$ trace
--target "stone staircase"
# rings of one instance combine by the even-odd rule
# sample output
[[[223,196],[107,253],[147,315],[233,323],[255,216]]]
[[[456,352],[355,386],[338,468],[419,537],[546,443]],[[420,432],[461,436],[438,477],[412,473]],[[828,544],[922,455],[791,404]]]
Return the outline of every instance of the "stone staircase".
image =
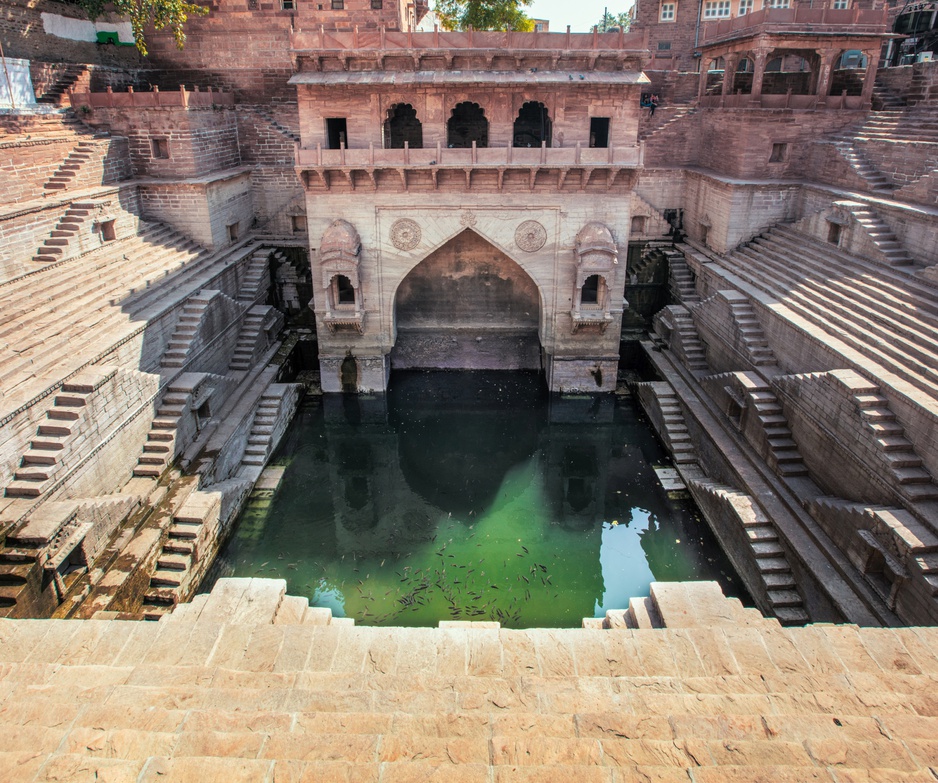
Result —
[[[762,384],[751,390],[750,397],[754,405],[754,411],[764,431],[769,451],[766,461],[770,468],[774,469],[778,475],[787,478],[806,476],[808,472],[794,439],[781,406],[776,395],[769,386]]]
[[[189,274],[217,257],[210,255],[200,246],[164,225],[142,223],[138,235],[107,243],[88,253],[39,268],[29,275],[0,284],[0,398],[26,400],[43,391],[57,378],[64,377],[100,356],[108,345],[115,344],[145,325],[134,318],[139,311],[130,305],[136,293],[154,294],[153,282],[160,281],[161,294],[186,283]],[[80,274],[71,274],[71,264],[81,263]],[[29,325],[28,331],[21,326],[25,320]]]
[[[54,229],[33,258],[35,262],[51,263],[60,261],[76,252],[69,247],[72,240],[78,237],[84,230],[89,229],[88,218],[95,213],[98,207],[97,202],[72,202]]]
[[[679,400],[673,389],[668,385],[659,383],[654,385],[654,391],[661,414],[664,432],[667,439],[667,444],[675,464],[695,463],[697,459],[697,454],[690,436]]]
[[[891,229],[868,205],[858,202],[837,202],[846,207],[873,242],[887,264],[894,267],[911,265],[913,261]]]
[[[283,396],[279,391],[269,389],[262,393],[255,413],[242,462],[243,465],[262,467],[266,464],[272,448],[273,438],[279,417],[280,419]]]
[[[210,593],[178,607],[159,623],[133,623],[104,613],[99,620],[0,621],[0,665],[10,686],[4,700],[4,776],[10,780],[124,780],[275,781],[528,781],[748,783],[752,781],[927,781],[935,764],[933,679],[938,671],[936,628],[870,628],[831,624],[784,628],[699,583],[654,584],[650,598],[664,628],[510,630],[470,624],[430,628],[369,628],[308,608],[305,599],[287,596],[284,581],[220,579]]]
[[[301,140],[299,133],[286,126],[279,122],[276,118],[265,106],[256,105],[252,107],[255,113],[265,121],[269,125],[293,143],[300,144]]]
[[[788,227],[779,226],[719,260],[707,258],[705,262],[724,268],[737,287],[755,289],[749,295],[766,294],[817,330],[841,341],[854,351],[932,395],[938,394],[938,310],[932,289],[905,275],[890,274],[886,268],[836,250]]]
[[[744,529],[746,538],[766,590],[773,614],[785,625],[802,625],[808,622],[809,618],[800,595],[786,555],[779,541],[778,533],[772,523],[750,496],[731,487],[710,480],[689,478],[688,487],[712,496],[721,502],[734,508]]]
[[[172,336],[161,359],[161,367],[165,370],[178,369],[184,367],[189,358],[190,350],[194,341],[197,337],[206,312],[212,301],[221,292],[214,290],[203,290],[187,299]]]
[[[238,301],[253,304],[261,303],[270,287],[270,264],[271,250],[267,248],[261,248],[252,254],[245,269],[244,276],[240,284],[237,296]]]
[[[748,355],[753,366],[765,366],[778,364],[776,360],[760,323],[748,299],[739,299],[729,301],[730,310],[744,349]]]
[[[676,106],[656,109],[656,116],[646,120],[644,112],[642,115],[639,134],[639,141],[645,141],[655,135],[662,134],[670,127],[684,118],[692,116],[697,113],[697,108],[693,106]]]
[[[251,308],[247,313],[242,324],[229,366],[229,370],[233,372],[241,372],[246,371],[253,366],[258,350],[258,341],[266,323],[270,317],[272,308],[265,305],[259,305]]]
[[[195,590],[220,542],[221,534],[222,497],[229,491],[246,495],[253,483],[250,479],[233,478],[192,493],[174,513],[161,553],[158,557],[150,579],[150,586],[144,597],[142,608],[144,619],[159,620]]]
[[[833,141],[832,145],[837,151],[855,174],[859,176],[871,192],[883,195],[889,195],[896,189],[895,185],[866,158],[862,151],[857,148],[851,136],[842,136]]]
[[[63,97],[88,70],[88,66],[83,64],[65,64],[53,83],[45,89],[41,95],[37,97],[37,104],[60,106],[63,102]]]
[[[683,361],[686,367],[692,372],[705,372],[709,369],[706,360],[706,348],[700,337],[690,312],[684,308],[673,308],[673,320]]]
[[[36,436],[31,442],[30,448],[23,454],[20,467],[14,472],[14,480],[6,485],[5,497],[36,498],[46,492],[72,452],[73,443],[79,438],[86,420],[86,407],[91,396],[102,386],[116,375],[117,369],[111,369],[93,380],[77,379],[63,384],[61,393],[55,397],[53,406],[46,412],[46,421],[39,425]]]
[[[83,170],[96,161],[100,164],[102,156],[101,149],[101,142],[92,140],[80,141],[53,175],[44,185],[45,190],[65,190],[72,186]],[[99,180],[96,184],[101,184]]]
[[[676,250],[665,250],[669,265],[669,290],[673,301],[689,306],[700,302],[700,298],[696,291],[696,284],[695,277],[682,253]]]
[[[938,500],[938,489],[931,475],[923,466],[922,460],[916,453],[912,444],[905,436],[905,431],[890,408],[888,400],[880,394],[879,386],[870,383],[868,388],[860,390],[854,396],[861,421],[872,433],[875,441],[881,449],[881,457],[901,493],[914,502]]]
[[[176,456],[176,442],[180,419],[187,409],[191,395],[189,389],[183,385],[178,383],[169,386],[157,409],[157,414],[152,422],[143,451],[133,472],[135,477],[159,478],[165,470],[171,466]]]
[[[938,107],[924,105],[916,106],[896,107],[870,112],[864,123],[857,129],[851,132],[851,137],[867,139],[881,139],[893,141],[918,143],[925,142],[934,143],[938,142]]]

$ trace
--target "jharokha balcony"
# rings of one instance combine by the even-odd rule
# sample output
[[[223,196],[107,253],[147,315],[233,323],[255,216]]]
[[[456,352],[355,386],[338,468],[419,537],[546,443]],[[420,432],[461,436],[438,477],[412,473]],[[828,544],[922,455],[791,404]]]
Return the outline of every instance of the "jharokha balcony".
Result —
[[[612,185],[623,169],[635,169],[643,165],[644,144],[620,147],[590,148],[579,145],[561,148],[542,146],[535,148],[495,147],[448,148],[439,143],[432,149],[381,149],[373,145],[366,149],[297,149],[297,167],[307,187],[331,187],[338,182],[353,189],[363,184],[375,188],[389,175],[406,190],[419,178],[429,180],[436,189],[444,181],[456,179],[468,189],[484,181],[500,190],[505,186],[506,174],[522,175],[532,190],[543,172],[553,172],[552,182],[562,188],[567,184],[581,190],[592,184]]]

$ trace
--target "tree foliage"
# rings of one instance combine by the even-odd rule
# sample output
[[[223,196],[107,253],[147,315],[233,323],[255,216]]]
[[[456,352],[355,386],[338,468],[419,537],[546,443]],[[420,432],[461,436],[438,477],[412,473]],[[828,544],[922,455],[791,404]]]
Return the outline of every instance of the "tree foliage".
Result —
[[[150,24],[157,30],[167,29],[172,34],[178,48],[182,49],[186,39],[184,26],[190,16],[205,16],[208,12],[207,8],[182,0],[79,0],[79,4],[91,20],[95,20],[110,6],[119,14],[130,20],[137,49],[144,55],[148,54],[144,30]]]
[[[435,11],[445,29],[454,30],[465,30],[471,27],[475,30],[499,30],[532,31],[534,27],[533,20],[526,15],[523,8],[531,5],[532,0],[437,0]]]
[[[605,12],[603,17],[597,22],[597,26],[600,32],[613,28],[620,28],[625,32],[629,31],[633,13],[629,10],[617,14]]]

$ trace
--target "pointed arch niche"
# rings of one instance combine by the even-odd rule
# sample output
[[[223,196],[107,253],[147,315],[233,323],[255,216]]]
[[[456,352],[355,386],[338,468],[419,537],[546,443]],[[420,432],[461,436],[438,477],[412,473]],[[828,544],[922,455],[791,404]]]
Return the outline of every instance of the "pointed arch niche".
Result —
[[[359,273],[361,254],[361,242],[358,232],[349,222],[340,219],[333,222],[324,233],[320,245],[320,264],[322,285],[325,290],[326,310],[322,319],[331,332],[346,331],[364,332],[364,311]]]
[[[535,282],[519,264],[471,229],[466,229],[430,254],[407,274],[398,287],[394,303],[396,337],[391,356],[391,369],[475,369],[540,370],[540,293]]]
[[[572,328],[574,332],[585,327],[604,331],[612,320],[611,307],[618,261],[618,250],[610,229],[605,224],[595,221],[586,224],[577,235],[574,248],[576,257],[577,269],[572,312]]]

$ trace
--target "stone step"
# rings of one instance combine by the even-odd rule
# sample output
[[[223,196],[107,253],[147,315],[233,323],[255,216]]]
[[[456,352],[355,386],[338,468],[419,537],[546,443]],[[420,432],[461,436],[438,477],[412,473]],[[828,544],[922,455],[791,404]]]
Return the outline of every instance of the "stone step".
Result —
[[[180,554],[172,552],[165,552],[157,559],[157,565],[159,569],[173,571],[185,571],[191,566],[191,558],[187,555]]]
[[[768,596],[773,608],[778,607],[801,607],[803,604],[801,597],[797,591],[791,589],[785,590],[769,589]]]
[[[61,458],[63,453],[61,449],[44,449],[30,448],[23,454],[22,461],[22,465],[51,465],[57,463]]]

